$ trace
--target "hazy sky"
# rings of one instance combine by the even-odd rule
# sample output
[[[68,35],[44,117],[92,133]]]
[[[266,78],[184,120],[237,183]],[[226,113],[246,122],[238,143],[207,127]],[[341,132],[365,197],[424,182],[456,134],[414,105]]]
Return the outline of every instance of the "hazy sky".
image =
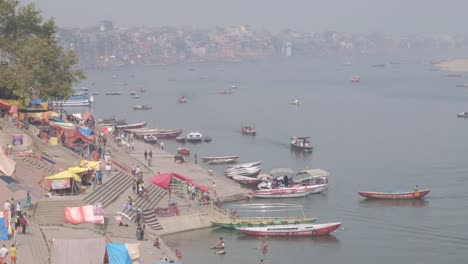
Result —
[[[62,27],[87,27],[95,25],[101,20],[112,20],[116,26],[146,26],[150,27],[169,26],[193,26],[197,28],[206,28],[217,26],[248,24],[257,29],[277,30],[287,28],[310,32],[332,30],[351,32],[371,32],[380,31],[392,33],[421,33],[425,34],[468,33],[467,20],[468,1],[464,0],[281,0],[167,0],[163,1],[159,0],[19,0],[23,3],[34,3],[42,10],[44,15],[55,18],[58,25]]]

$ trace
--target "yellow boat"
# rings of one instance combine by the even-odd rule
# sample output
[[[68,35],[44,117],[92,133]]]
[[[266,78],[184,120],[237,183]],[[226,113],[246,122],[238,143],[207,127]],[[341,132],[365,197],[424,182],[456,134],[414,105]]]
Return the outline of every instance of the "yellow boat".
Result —
[[[212,222],[213,225],[225,228],[229,228],[233,229],[237,227],[251,227],[258,226],[277,225],[294,224],[307,223],[311,223],[315,222],[318,218],[305,218],[307,217],[299,218],[290,218],[288,217],[282,218],[257,217],[255,218],[242,218],[232,219],[213,221]]]

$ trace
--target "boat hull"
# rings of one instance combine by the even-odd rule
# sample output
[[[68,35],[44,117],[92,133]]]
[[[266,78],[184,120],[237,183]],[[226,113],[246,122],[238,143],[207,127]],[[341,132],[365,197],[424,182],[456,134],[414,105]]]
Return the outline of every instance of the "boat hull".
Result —
[[[143,122],[139,123],[124,125],[119,125],[118,124],[117,129],[137,129],[142,128],[146,126],[147,122]]]
[[[315,193],[320,193],[328,188],[328,184],[317,184],[319,185],[300,186],[288,188],[268,189],[262,190],[258,190],[253,193],[253,196],[257,198],[292,198],[303,197]]]
[[[307,223],[311,223],[315,222],[318,218],[265,218],[259,217],[261,218],[242,218],[231,220],[226,220],[212,221],[213,225],[225,228],[233,229],[243,227],[249,227],[262,226],[275,225],[298,224]]]
[[[301,146],[291,143],[290,142],[290,146],[292,150],[307,152],[311,152],[313,148],[312,146]]]
[[[240,232],[244,234],[250,235],[261,236],[292,236],[296,237],[301,236],[315,236],[328,235],[340,227],[342,223],[338,223],[318,224],[317,225],[313,224],[286,225],[271,226],[263,227],[247,227],[235,228]]]
[[[427,195],[430,191],[431,190],[418,190],[420,191],[408,192],[394,193],[372,192],[358,192],[359,195],[365,197],[369,199],[376,199],[397,200],[403,200],[416,199],[420,199]]]

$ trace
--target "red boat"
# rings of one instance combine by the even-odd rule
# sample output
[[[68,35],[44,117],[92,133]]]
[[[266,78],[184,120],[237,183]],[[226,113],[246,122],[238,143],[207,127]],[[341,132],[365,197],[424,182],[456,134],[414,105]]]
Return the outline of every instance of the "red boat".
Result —
[[[236,227],[237,230],[243,234],[261,236],[314,236],[327,235],[339,228],[341,225],[340,221],[335,223],[315,224],[306,223],[306,224],[279,225],[262,226],[254,227]]]
[[[430,191],[431,190],[426,189],[424,190],[417,190],[410,192],[387,193],[383,192],[358,192],[359,195],[370,199],[386,199],[395,200],[416,199],[420,199],[427,195]]]
[[[178,154],[186,156],[190,155],[190,150],[186,148],[179,147],[177,150]]]
[[[117,129],[137,129],[142,128],[146,126],[147,122],[139,122],[141,123],[129,124],[123,125],[119,125],[118,124]]]

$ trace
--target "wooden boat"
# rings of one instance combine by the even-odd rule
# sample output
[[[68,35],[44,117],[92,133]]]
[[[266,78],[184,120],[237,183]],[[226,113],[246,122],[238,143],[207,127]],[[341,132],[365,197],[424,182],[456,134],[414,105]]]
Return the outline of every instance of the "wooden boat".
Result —
[[[166,129],[146,128],[143,128],[139,129],[126,129],[125,131],[132,133],[133,133],[138,137],[142,137],[145,135],[152,135],[160,139],[163,138],[175,138],[179,136],[183,131],[184,130],[178,129]]]
[[[256,130],[255,126],[242,126],[241,129],[241,133],[247,135],[251,135],[255,136],[256,134]]]
[[[212,140],[212,138],[210,137],[204,137],[203,141],[207,143],[211,142]]]
[[[106,92],[105,95],[121,95],[121,92],[117,91],[114,91],[110,92]]]
[[[253,188],[256,188],[259,183],[263,181],[260,179],[246,176],[238,175],[233,175],[231,179],[242,185]]]
[[[146,143],[151,144],[156,144],[158,141],[157,137],[156,137],[152,135],[146,135],[143,137],[143,141]]]
[[[203,137],[203,135],[199,132],[191,132],[187,134],[186,138],[187,142],[196,143],[201,142]]]
[[[135,96],[137,94],[135,93],[137,92],[134,91],[130,92],[131,97],[132,96]]]
[[[147,122],[141,122],[139,123],[130,124],[122,125],[116,125],[117,129],[137,129],[142,128],[146,126]]]
[[[360,76],[355,75],[354,77],[353,75],[350,81],[354,83],[357,83],[361,81]]]
[[[260,226],[279,225],[294,224],[311,223],[315,222],[318,218],[300,218],[286,217],[282,218],[270,217],[254,217],[252,218],[241,218],[224,220],[210,221],[213,225],[225,228],[233,229],[239,227],[255,227]]]
[[[235,158],[216,159],[207,161],[207,163],[212,165],[221,164],[226,164],[233,163],[237,162],[238,158],[237,157]]]
[[[176,141],[180,143],[185,143],[186,141],[186,137],[176,137]]]
[[[318,184],[316,185],[306,185],[308,186],[300,185],[295,185],[291,187],[279,188],[268,189],[264,189],[258,190],[253,193],[253,196],[257,198],[292,198],[303,197],[315,193],[320,193],[328,188],[328,184]]]
[[[243,168],[229,168],[225,170],[225,176],[230,177],[230,178],[234,176],[241,176],[254,177],[258,175],[261,172],[262,168],[263,167],[257,166],[253,167]]]
[[[416,199],[420,199],[427,195],[430,191],[431,190],[425,189],[423,190],[417,190],[409,192],[358,192],[359,195],[370,199],[382,199],[397,200]]]
[[[460,74],[449,74],[446,76],[451,77],[461,77],[464,75]]]
[[[327,235],[339,228],[341,226],[341,222],[334,222],[336,223],[314,224],[305,224],[283,225],[273,225],[262,227],[241,227],[235,229],[242,233],[248,235],[265,236],[314,236]]]
[[[186,98],[183,96],[178,99],[178,103],[182,104],[183,103],[187,103],[188,102],[187,98]]]
[[[308,152],[312,151],[313,148],[311,143],[310,142],[310,137],[299,137],[293,136],[295,137],[291,137],[290,144],[292,150],[294,150]]]
[[[460,87],[468,88],[468,84],[459,84],[455,86]]]
[[[218,92],[218,94],[226,95],[230,95],[234,93],[229,89],[228,91],[224,90],[225,91]]]
[[[204,162],[213,161],[211,160],[216,160],[233,159],[237,159],[240,157],[238,156],[218,156],[216,157],[203,157],[201,158]]]
[[[235,169],[246,168],[260,166],[262,163],[262,161],[256,161],[258,162],[253,162],[240,164],[228,166],[228,169]]]
[[[179,147],[177,150],[177,153],[181,155],[187,156],[190,155],[190,150],[186,148]]]
[[[291,101],[290,104],[295,105],[297,106],[301,104],[299,100],[297,99],[295,99]]]
[[[151,106],[143,105],[135,105],[134,107],[133,105],[133,110],[149,110],[153,108]]]
[[[468,118],[468,112],[460,112],[462,113],[458,113],[457,116],[457,117]]]

